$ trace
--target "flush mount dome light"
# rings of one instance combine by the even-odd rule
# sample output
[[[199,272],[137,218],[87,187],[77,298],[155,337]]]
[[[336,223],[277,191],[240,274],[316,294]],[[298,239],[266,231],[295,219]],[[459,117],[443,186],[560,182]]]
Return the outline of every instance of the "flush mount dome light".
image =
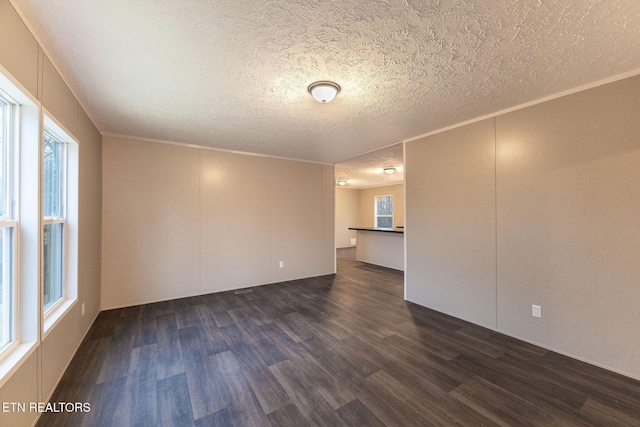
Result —
[[[384,168],[383,170],[385,174],[391,174],[395,173],[396,169],[392,167],[387,167],[389,168]]]
[[[327,103],[333,100],[338,93],[339,93],[341,89],[339,85],[333,82],[329,81],[318,81],[308,86],[308,92],[313,96],[315,100],[321,103]]]
[[[342,186],[346,185],[347,181],[345,180],[338,180],[337,183],[338,185]]]

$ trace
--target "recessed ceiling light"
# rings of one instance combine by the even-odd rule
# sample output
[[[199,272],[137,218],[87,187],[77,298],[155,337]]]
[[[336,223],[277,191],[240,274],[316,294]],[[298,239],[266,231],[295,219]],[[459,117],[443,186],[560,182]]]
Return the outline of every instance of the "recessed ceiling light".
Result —
[[[346,185],[347,181],[345,180],[338,180],[337,183],[338,185],[342,186]]]
[[[327,103],[333,100],[340,91],[341,90],[340,86],[336,83],[329,81],[319,81],[311,84],[308,88],[309,93],[313,96],[315,100],[321,103]]]
[[[396,169],[397,168],[389,167],[388,168],[384,168],[383,170],[385,174],[391,174],[395,173]]]

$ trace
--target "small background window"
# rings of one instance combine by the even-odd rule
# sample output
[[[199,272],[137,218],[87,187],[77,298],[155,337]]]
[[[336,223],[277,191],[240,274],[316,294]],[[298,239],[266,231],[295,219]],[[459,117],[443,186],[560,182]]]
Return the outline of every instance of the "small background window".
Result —
[[[66,174],[66,143],[49,130],[45,129],[43,141],[43,180],[44,238],[43,252],[44,264],[44,311],[48,310],[64,298],[64,260],[65,246],[64,241],[66,221],[65,214]]]
[[[393,196],[390,195],[386,196],[375,196],[375,226],[378,228],[393,228]]]

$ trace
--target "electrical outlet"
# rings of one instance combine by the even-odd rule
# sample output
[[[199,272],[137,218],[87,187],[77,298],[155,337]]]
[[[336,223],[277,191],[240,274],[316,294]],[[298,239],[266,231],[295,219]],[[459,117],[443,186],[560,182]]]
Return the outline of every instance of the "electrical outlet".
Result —
[[[534,317],[541,318],[541,306],[537,305],[532,305],[532,316]]]
[[[85,303],[82,303],[81,307],[82,315],[83,317],[85,314]]]
[[[283,268],[284,267],[284,263],[285,262],[281,261],[279,263],[279,268]]]

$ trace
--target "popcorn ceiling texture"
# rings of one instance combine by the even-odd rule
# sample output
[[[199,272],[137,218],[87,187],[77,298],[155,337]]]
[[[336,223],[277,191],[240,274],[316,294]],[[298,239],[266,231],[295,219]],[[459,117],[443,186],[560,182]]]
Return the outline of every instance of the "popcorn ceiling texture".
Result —
[[[118,0],[12,0],[34,27],[103,132],[334,163],[392,143],[608,77],[640,68],[640,6],[636,0],[567,0],[553,1],[509,0],[443,0],[439,1],[397,0],[295,0],[236,0],[232,1]],[[339,83],[343,89],[334,102],[324,105],[315,102],[305,89],[311,82],[327,79]]]
[[[355,157],[339,163],[335,167],[335,174],[336,180],[347,180],[347,183],[341,188],[361,188],[390,185],[403,183],[404,179],[404,169],[403,144],[398,144]],[[387,167],[392,167],[396,168],[396,173],[388,175],[382,171]]]

